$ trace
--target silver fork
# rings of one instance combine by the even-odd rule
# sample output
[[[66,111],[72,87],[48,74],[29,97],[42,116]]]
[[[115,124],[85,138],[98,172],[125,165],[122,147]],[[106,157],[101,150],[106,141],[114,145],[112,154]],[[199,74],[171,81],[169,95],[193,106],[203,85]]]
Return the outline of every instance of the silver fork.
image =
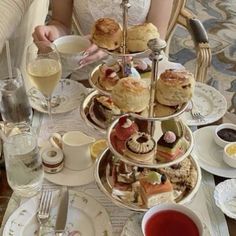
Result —
[[[42,232],[42,230],[45,224],[48,220],[50,215],[50,211],[52,203],[52,190],[46,189],[42,191],[42,193],[39,208],[37,214],[37,218],[40,225],[38,235],[40,236]]]
[[[191,114],[193,118],[193,119],[198,120],[204,121],[204,117],[197,108],[193,101],[194,100],[191,100],[192,106],[191,110]]]

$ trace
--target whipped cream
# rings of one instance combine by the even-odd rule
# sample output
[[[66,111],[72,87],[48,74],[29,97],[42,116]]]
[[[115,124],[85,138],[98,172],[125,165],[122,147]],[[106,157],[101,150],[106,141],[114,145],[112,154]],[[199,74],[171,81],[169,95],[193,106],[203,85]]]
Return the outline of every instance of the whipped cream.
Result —
[[[121,126],[124,128],[129,128],[133,123],[130,119],[126,119],[126,122]]]

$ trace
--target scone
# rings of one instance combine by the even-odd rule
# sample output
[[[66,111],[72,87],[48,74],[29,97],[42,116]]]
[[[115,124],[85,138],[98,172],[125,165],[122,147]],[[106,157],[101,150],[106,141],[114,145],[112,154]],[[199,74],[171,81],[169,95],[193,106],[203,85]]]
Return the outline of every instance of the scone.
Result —
[[[193,94],[194,90],[195,80],[192,73],[189,72],[185,70],[175,70],[169,69],[162,73],[156,83],[156,99],[160,104],[168,106],[176,106],[181,105],[189,101],[191,98]]]
[[[114,19],[108,18],[101,18],[96,21],[94,27],[93,25],[91,36],[92,34],[92,41],[99,47],[104,48],[108,50],[114,50],[120,47],[122,40],[122,31],[120,26]]]
[[[150,97],[149,89],[147,85],[142,80],[133,78],[131,77],[127,77],[119,80],[117,84],[114,87],[112,91],[112,99],[115,104],[124,112],[133,112],[137,113],[141,112],[148,106]]]
[[[143,23],[145,24],[133,26],[129,28],[128,27],[127,36],[127,48],[129,52],[139,52],[147,50],[148,48],[147,44],[149,40],[156,38],[159,38],[159,34],[157,28],[151,23]]]

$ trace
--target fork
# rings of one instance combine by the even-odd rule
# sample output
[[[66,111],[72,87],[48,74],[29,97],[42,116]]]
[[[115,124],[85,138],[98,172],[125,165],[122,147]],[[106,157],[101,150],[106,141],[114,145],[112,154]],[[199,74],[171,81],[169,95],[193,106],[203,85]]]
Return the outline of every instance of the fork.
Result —
[[[50,211],[52,203],[52,191],[48,189],[44,190],[43,189],[40,201],[39,209],[37,213],[37,218],[40,225],[38,235],[40,236],[45,223],[48,221],[50,215]]]
[[[193,118],[193,119],[198,120],[204,121],[204,117],[200,112],[194,103],[193,100],[191,100],[192,106],[191,110],[191,114]]]

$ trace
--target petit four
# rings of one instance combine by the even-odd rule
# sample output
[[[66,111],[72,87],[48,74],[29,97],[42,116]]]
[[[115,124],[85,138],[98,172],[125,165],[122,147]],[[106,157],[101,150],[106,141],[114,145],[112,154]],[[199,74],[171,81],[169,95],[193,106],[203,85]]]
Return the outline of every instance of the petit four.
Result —
[[[152,163],[153,161],[155,151],[155,147],[156,145],[155,141],[149,134],[141,132],[137,132],[133,134],[132,134],[126,142],[125,148],[125,155],[130,158],[140,162]]]
[[[173,188],[171,182],[169,181],[165,175],[162,175],[157,172],[153,171],[149,171],[145,176],[140,178],[139,180],[140,184],[140,193],[143,200],[145,204],[148,208],[150,208],[155,205],[166,202],[173,202]]]

